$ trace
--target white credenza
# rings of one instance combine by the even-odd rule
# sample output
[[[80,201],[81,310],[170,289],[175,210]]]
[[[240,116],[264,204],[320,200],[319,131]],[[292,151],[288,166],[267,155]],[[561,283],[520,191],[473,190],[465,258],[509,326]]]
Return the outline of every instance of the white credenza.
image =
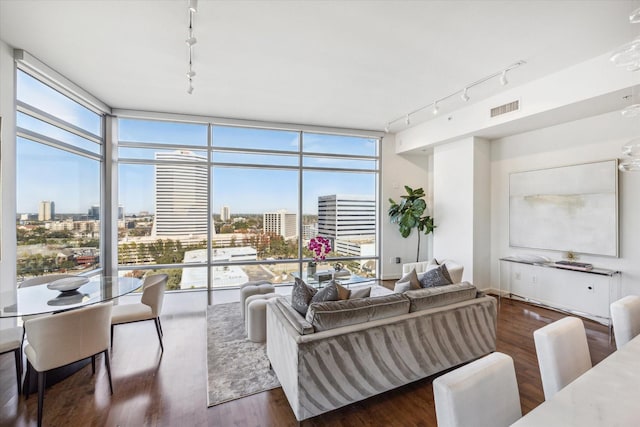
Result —
[[[570,269],[559,267],[551,263],[540,263],[524,261],[518,258],[500,258],[500,295],[523,300],[533,303],[585,317],[611,327],[610,304],[620,298],[620,279],[621,275],[620,271],[596,268],[587,271]]]

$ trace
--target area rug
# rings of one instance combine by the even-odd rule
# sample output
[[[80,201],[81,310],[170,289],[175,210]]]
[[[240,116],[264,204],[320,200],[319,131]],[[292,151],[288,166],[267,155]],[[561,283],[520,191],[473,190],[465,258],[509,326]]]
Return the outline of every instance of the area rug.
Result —
[[[253,394],[279,387],[279,382],[273,371],[269,369],[269,363],[266,353],[266,343],[253,343],[247,339],[243,322],[240,312],[239,302],[209,306],[207,310],[207,340],[208,406],[213,406]]]

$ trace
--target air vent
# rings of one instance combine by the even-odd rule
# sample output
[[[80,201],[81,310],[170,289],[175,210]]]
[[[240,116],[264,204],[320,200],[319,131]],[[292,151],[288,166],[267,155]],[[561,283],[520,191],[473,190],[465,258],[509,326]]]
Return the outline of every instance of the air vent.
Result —
[[[519,100],[517,100],[497,107],[495,107],[490,110],[490,116],[491,118],[519,110]]]

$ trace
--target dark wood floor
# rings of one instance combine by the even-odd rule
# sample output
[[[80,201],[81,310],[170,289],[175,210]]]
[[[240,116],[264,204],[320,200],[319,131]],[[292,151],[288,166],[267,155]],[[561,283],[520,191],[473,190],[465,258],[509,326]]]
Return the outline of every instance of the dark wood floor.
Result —
[[[205,294],[200,292],[167,295],[162,317],[166,351],[161,356],[153,321],[117,326],[111,363],[115,393],[110,396],[103,361],[99,359],[96,375],[92,377],[90,365],[48,390],[45,395],[44,425],[51,426],[276,426],[296,426],[297,422],[281,389],[265,392],[206,409],[206,381]],[[431,377],[307,421],[304,426],[436,426]],[[514,357],[523,413],[527,413],[544,400],[532,336],[533,331],[565,315],[503,298],[499,312],[497,349]],[[0,426],[36,426],[37,399],[34,394],[27,400],[17,395],[12,353],[0,357]],[[597,363],[615,350],[614,344],[609,344],[607,327],[585,320],[593,364]],[[491,405],[491,396],[487,396],[487,404]]]

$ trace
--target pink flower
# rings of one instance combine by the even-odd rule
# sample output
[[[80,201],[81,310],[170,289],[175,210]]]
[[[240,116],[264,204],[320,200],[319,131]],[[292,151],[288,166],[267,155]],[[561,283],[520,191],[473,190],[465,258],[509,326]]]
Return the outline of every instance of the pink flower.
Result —
[[[314,260],[316,262],[320,260],[325,260],[328,253],[332,251],[331,245],[329,239],[325,238],[321,236],[316,236],[309,241],[308,248],[309,250],[315,253]]]

